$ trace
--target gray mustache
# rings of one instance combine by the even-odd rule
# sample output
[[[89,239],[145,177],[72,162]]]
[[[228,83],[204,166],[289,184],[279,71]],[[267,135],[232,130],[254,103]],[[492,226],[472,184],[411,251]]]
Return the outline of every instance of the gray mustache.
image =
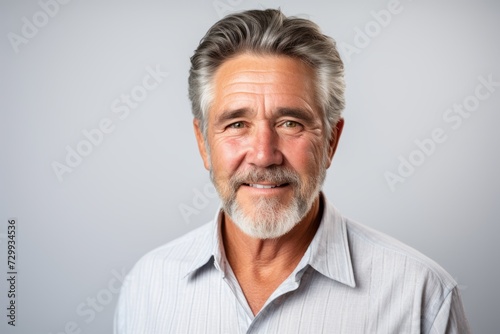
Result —
[[[287,184],[297,185],[300,183],[300,179],[297,173],[289,169],[280,167],[269,167],[271,168],[261,169],[263,168],[247,170],[240,172],[238,172],[231,178],[230,182],[233,189],[236,189],[240,186],[244,184],[264,182],[269,182],[277,184],[282,184],[289,183]]]

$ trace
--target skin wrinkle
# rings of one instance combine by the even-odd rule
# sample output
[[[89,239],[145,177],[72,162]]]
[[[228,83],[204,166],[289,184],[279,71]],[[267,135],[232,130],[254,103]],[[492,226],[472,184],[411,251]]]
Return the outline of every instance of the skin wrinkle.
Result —
[[[275,112],[276,118],[294,118],[301,121],[310,127],[316,126],[318,130],[321,130],[321,126],[314,117],[309,110],[301,108],[287,107],[280,107]],[[230,121],[234,122],[235,119],[239,118],[250,117],[255,114],[249,109],[247,108],[241,108],[234,110],[231,109],[221,112],[214,122],[214,127],[217,128],[223,127],[226,123]]]
[[[198,120],[193,120],[199,149],[206,167],[223,202],[224,212],[222,231],[223,242],[228,261],[255,315],[269,296],[290,273],[300,260],[317,230],[319,206],[319,191],[334,153],[338,137],[328,143],[321,111],[316,102],[316,93],[314,89],[314,71],[299,60],[284,56],[270,56],[260,57],[244,54],[223,62],[214,77],[214,100],[208,114],[206,139],[200,131]],[[247,184],[285,184],[271,189],[257,189]],[[342,120],[336,127],[339,136],[343,124]]]
[[[296,67],[291,71],[285,67],[269,67],[267,63],[256,61],[252,62],[253,67],[265,68],[260,71],[255,71],[238,68],[231,62],[226,62],[224,75],[221,79],[220,70],[216,75],[216,87],[222,87],[216,97],[216,104],[222,99],[220,110],[236,100],[241,104],[249,103],[258,107],[246,107],[234,113],[233,117],[238,116],[243,118],[234,120],[245,124],[245,131],[256,131],[252,135],[256,138],[263,138],[251,142],[237,135],[217,136],[223,134],[233,133],[233,129],[228,130],[225,117],[218,117],[225,120],[216,121],[214,133],[210,133],[213,127],[209,127],[210,135],[205,146],[211,148],[216,147],[224,143],[227,149],[235,152],[242,146],[254,146],[256,153],[249,147],[247,155],[254,154],[255,159],[262,162],[268,155],[266,163],[287,164],[287,158],[281,152],[288,142],[296,143],[297,138],[301,139],[306,136],[315,143],[301,153],[298,160],[306,160],[316,165],[325,158],[320,149],[322,143],[320,138],[324,138],[322,122],[318,114],[318,108],[312,111],[314,91],[306,89],[314,86],[312,82],[314,72],[304,64],[286,57],[267,57],[273,60],[286,58],[288,63],[293,62]],[[304,127],[303,131],[275,135],[279,131],[279,127],[272,126],[274,122],[278,123],[282,121],[277,117],[286,114],[285,109],[296,111],[300,109],[310,111],[314,116],[298,119],[291,118],[292,121],[297,121],[303,124],[294,127]],[[267,74],[274,81],[273,90],[269,91]],[[212,168],[211,159],[204,159],[205,164],[208,169]],[[291,103],[292,107],[281,107],[282,100]],[[273,103],[278,105],[278,116],[274,116]],[[213,118],[217,111],[213,108],[208,117]],[[258,93],[260,88],[260,95],[251,95],[244,93],[250,91]],[[253,81],[247,77],[252,73],[257,74]],[[309,118],[316,120],[314,127],[309,124]],[[259,108],[266,111],[254,117]],[[242,88],[235,91],[227,88],[232,86]],[[240,84],[242,83],[254,82],[249,86]],[[268,94],[271,106],[267,107]],[[298,80],[290,81],[290,76]],[[243,163],[235,160],[235,165]],[[230,117],[227,117],[227,123],[231,122]],[[269,122],[270,126],[265,126],[265,122]],[[317,170],[312,170],[313,174],[317,174]],[[297,82],[302,86],[297,89]],[[260,84],[263,79],[266,85]],[[294,113],[300,116],[301,111]],[[252,118],[249,122],[245,117]],[[242,160],[246,155],[241,155]],[[308,95],[302,93],[308,91]],[[323,155],[323,159],[317,158]],[[231,85],[225,84],[230,81]],[[269,128],[275,129],[270,132]],[[213,123],[210,119],[208,123]],[[232,155],[237,158],[237,154]]]

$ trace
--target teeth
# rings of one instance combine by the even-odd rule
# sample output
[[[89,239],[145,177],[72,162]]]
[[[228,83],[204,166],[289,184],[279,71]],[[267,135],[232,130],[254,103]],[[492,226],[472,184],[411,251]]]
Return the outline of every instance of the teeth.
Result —
[[[280,186],[278,185],[269,185],[253,184],[249,184],[249,186],[260,189],[270,189]]]

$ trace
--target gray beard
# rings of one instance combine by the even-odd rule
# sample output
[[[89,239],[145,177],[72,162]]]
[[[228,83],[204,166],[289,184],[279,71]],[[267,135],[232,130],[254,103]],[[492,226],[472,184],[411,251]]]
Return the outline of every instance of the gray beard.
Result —
[[[322,168],[318,176],[310,178],[307,185],[302,184],[300,178],[294,171],[278,167],[254,170],[243,173],[237,173],[231,178],[226,192],[221,191],[222,185],[218,185],[211,170],[211,178],[217,190],[222,201],[222,205],[225,212],[244,233],[251,237],[259,239],[273,239],[281,237],[290,231],[304,218],[311,208],[320,191],[326,175],[326,168]],[[266,181],[278,184],[288,183],[293,188],[294,192],[293,198],[291,203],[287,205],[281,203],[277,198],[259,198],[252,203],[252,212],[246,212],[237,201],[236,196],[237,189],[244,183],[257,183],[262,181]],[[224,193],[229,194],[226,199],[221,195]]]
[[[237,201],[232,202],[227,213],[238,227],[247,235],[259,239],[269,239],[278,238],[289,232],[292,228],[298,224],[308,211],[309,209],[305,203],[300,203],[295,197],[288,207],[282,204],[276,199],[259,198],[254,205],[254,211],[253,215],[246,214],[243,209],[239,206]]]

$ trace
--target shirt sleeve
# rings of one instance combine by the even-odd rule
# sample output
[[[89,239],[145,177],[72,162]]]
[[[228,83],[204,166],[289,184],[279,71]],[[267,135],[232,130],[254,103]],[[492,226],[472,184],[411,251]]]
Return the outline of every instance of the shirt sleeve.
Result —
[[[470,334],[471,332],[466,316],[458,287],[452,289],[442,304],[430,329],[429,334]]]

